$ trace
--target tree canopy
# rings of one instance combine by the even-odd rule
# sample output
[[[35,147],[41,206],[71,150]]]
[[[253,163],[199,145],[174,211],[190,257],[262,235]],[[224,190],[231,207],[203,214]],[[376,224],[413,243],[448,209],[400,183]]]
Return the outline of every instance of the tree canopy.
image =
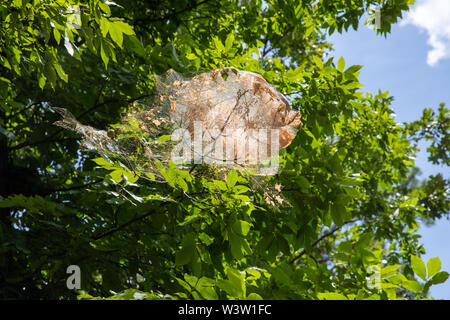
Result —
[[[110,1],[96,0],[10,0],[0,4],[0,299],[73,299],[78,298],[153,299],[429,299],[429,287],[446,281],[449,275],[437,257],[425,262],[419,257],[426,252],[417,233],[421,221],[433,222],[449,214],[448,182],[441,173],[418,182],[414,162],[420,140],[431,141],[428,161],[449,166],[449,111],[442,103],[437,112],[426,108],[421,119],[405,124],[394,121],[389,92],[365,93],[358,79],[360,65],[347,66],[344,58],[334,59],[327,35],[360,27],[362,15],[369,14],[368,24],[375,19],[375,8],[380,8],[381,24],[373,28],[381,36],[388,36],[392,24],[398,21],[414,1],[348,0],[166,0],[162,1],[122,0]],[[155,89],[155,76],[172,69],[188,77],[226,66],[259,74],[289,99],[292,108],[301,112],[303,126],[291,144],[280,152],[278,173],[262,178],[237,169],[224,170],[204,163],[180,169],[171,161],[157,163],[152,174],[119,157],[112,158],[85,148],[81,135],[54,125],[61,118],[56,110],[67,109],[78,122],[106,131],[111,138],[142,133],[132,125],[124,132],[114,133],[131,106],[151,104]],[[68,290],[66,269],[73,264],[81,268],[81,290]]]

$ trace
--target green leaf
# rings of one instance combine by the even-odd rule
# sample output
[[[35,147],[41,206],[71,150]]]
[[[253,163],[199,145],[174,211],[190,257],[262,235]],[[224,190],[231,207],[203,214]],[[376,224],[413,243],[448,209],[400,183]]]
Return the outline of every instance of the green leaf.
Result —
[[[345,72],[347,74],[353,74],[359,71],[363,66],[361,65],[353,65],[346,69]]]
[[[122,21],[118,21],[114,22],[114,27],[121,31],[123,34],[130,35],[134,35],[135,33],[133,29],[133,27],[126,23]]]
[[[235,234],[236,233],[231,232],[230,234],[229,232],[229,237],[231,252],[234,258],[238,260],[242,259],[244,255],[242,241],[244,240]]]
[[[196,287],[198,284],[199,279],[196,277],[188,274],[184,274],[184,278],[187,283],[193,288],[197,288]]]
[[[121,48],[122,48],[123,38],[123,34],[117,23],[111,23],[109,29],[109,33],[111,37],[112,40]]]
[[[127,44],[131,45],[130,46],[139,56],[144,57],[145,57],[145,50],[142,44],[139,40],[135,35],[130,35],[130,36],[126,38]]]
[[[441,262],[439,258],[440,257],[435,257],[428,260],[427,265],[428,277],[432,277],[436,274],[441,270]]]
[[[402,286],[406,289],[413,292],[417,293],[421,293],[423,292],[423,288],[421,284],[414,280],[407,280],[409,281],[402,282]]]
[[[400,267],[400,265],[388,265],[390,266],[383,267],[381,271],[381,276],[383,279],[388,278],[394,275],[398,272],[398,270]]]
[[[225,271],[228,278],[227,280],[219,279],[216,283],[219,288],[223,290],[232,297],[239,299],[246,297],[245,274],[237,270],[227,267]]]
[[[364,85],[356,81],[346,84],[345,84],[340,87],[348,90],[354,89],[357,89],[364,86]]]
[[[196,247],[194,247],[194,254],[190,263],[189,266],[193,273],[194,274],[200,276],[201,276],[202,265],[200,256]]]
[[[217,287],[218,287],[232,297],[239,298],[242,296],[242,293],[239,287],[240,286],[234,286],[236,285],[232,282],[228,280],[219,279],[216,283]]]
[[[246,300],[263,300],[263,299],[259,294],[255,293],[251,293],[247,296]]]
[[[398,285],[397,284],[385,283],[381,283],[381,288],[384,289],[394,288],[398,288]]]
[[[53,28],[53,34],[56,41],[59,46],[59,44],[61,39],[61,35],[57,28]]]
[[[201,277],[203,278],[200,278],[197,284],[196,289],[202,296],[204,299],[211,300],[217,300],[218,296],[214,288],[215,284],[215,281],[211,279],[205,277]]]
[[[123,174],[122,176],[123,171],[119,169],[113,171],[109,174],[114,181],[114,182],[119,183],[123,180]]]
[[[374,295],[370,295],[369,297],[362,299],[365,300],[381,300],[381,299],[380,295],[376,294],[372,294]]]
[[[445,271],[443,271],[436,273],[428,282],[429,284],[434,285],[439,284],[444,282],[448,279],[449,275],[450,274]]]
[[[108,34],[111,23],[110,22],[107,18],[101,17],[100,22],[100,29],[103,37],[106,37],[107,33]]]
[[[189,188],[187,184],[184,179],[180,176],[177,176],[176,178],[176,182],[179,187],[185,192],[188,192],[189,190]]]
[[[411,266],[415,274],[419,276],[422,280],[426,281],[427,276],[426,275],[426,269],[425,264],[420,257],[413,255],[411,257]]]
[[[240,272],[240,271],[235,269],[229,268],[227,268],[226,273],[229,280],[237,290],[239,292],[238,297],[244,297],[245,295],[245,274]]]
[[[237,194],[239,194],[244,193],[250,190],[251,189],[246,186],[242,185],[235,185],[233,189],[233,191]]]
[[[255,280],[259,279],[261,276],[261,272],[255,269],[248,268],[247,270],[246,268],[247,278],[249,280],[253,279]]]
[[[229,33],[227,37],[225,43],[225,50],[228,51],[232,48],[235,37],[233,33]]]
[[[182,244],[182,248],[176,253],[175,262],[176,265],[184,265],[190,263],[193,259],[195,252],[196,249],[195,240],[192,234],[187,234],[184,238]]]
[[[131,171],[123,171],[124,179],[126,179],[127,183],[131,183],[132,184],[136,182],[139,178],[139,176],[133,172]]]
[[[11,81],[8,79],[4,77],[1,77],[0,75],[0,81],[2,81],[8,84],[11,84]]]
[[[301,82],[303,78],[303,74],[301,69],[302,68],[298,67],[295,69],[290,69],[285,73],[284,78],[291,82]]]
[[[247,235],[251,227],[251,224],[245,221],[240,220],[236,220],[234,224],[232,226],[232,230],[236,233],[240,235],[245,236]]]
[[[220,180],[213,180],[213,184],[220,190],[225,191],[227,191],[227,187],[226,183]]]
[[[177,178],[176,174],[175,169],[168,167],[170,168],[164,169],[166,168],[160,168],[160,172],[161,174],[170,186],[174,187],[175,186],[176,178]]]
[[[198,58],[197,57],[194,53],[188,53],[187,55],[186,53],[186,58],[190,60],[194,60]]]
[[[22,0],[13,0],[12,3],[13,6],[17,8],[20,8],[22,5]]]
[[[53,65],[54,67],[54,68],[61,79],[67,83],[68,81],[68,76],[61,67],[60,64],[55,61]]]
[[[126,289],[126,290],[120,293],[114,295],[106,299],[111,300],[141,300],[145,298],[148,294],[149,293],[142,292],[138,290],[134,289]]]
[[[185,281],[181,279],[175,277],[175,278],[180,285],[185,289],[188,291],[191,291],[191,286]]]
[[[220,52],[224,52],[225,50],[225,48],[223,44],[217,36],[216,35],[213,39],[216,49]]]
[[[105,168],[111,168],[113,167],[112,164],[105,159],[101,157],[97,157],[99,158],[95,158],[91,160],[96,163],[98,165]]]
[[[208,246],[214,242],[214,238],[209,236],[209,235],[203,232],[199,234],[199,238],[204,244]]]
[[[100,9],[109,16],[110,14],[111,16],[111,12],[109,7],[108,4],[104,3],[100,1],[99,4]]]
[[[233,188],[236,183],[238,179],[238,176],[236,172],[237,171],[231,170],[228,174],[226,178],[227,185],[230,189]]]
[[[109,61],[109,46],[105,43],[107,42],[101,41],[101,50],[100,50],[102,61],[104,62],[105,66],[106,69]]]
[[[343,57],[342,57],[338,60],[337,69],[342,72],[343,72],[343,71],[345,67],[345,61]]]
[[[349,300],[345,296],[339,293],[331,292],[327,292],[325,293],[318,293],[318,295],[319,299],[324,300]]]
[[[391,282],[389,283],[400,284],[404,282],[409,280],[403,275],[404,274],[398,273],[394,275],[387,278],[387,281]]]
[[[304,176],[299,176],[297,179],[297,183],[299,186],[302,192],[307,193],[309,192],[309,189],[311,185],[307,178],[303,177]]]
[[[318,57],[314,55],[313,54],[312,58],[317,67],[321,70],[323,69],[323,64],[322,60]]]
[[[38,81],[39,87],[42,89],[44,89],[45,85],[47,79],[44,74],[41,73],[39,76]]]
[[[53,87],[55,86],[56,82],[56,74],[55,69],[49,64],[51,63],[47,63],[44,70],[45,75],[47,79]]]
[[[345,206],[342,202],[336,201],[331,207],[331,215],[334,222],[335,222],[337,226],[342,226],[342,225],[345,221],[350,219],[351,217],[350,213],[348,211]]]

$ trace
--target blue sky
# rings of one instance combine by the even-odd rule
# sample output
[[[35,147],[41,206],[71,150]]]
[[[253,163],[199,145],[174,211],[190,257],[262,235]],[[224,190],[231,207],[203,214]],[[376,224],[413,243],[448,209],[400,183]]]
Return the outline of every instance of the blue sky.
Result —
[[[365,85],[360,89],[367,92],[377,93],[379,88],[383,91],[389,90],[390,95],[394,96],[393,108],[396,114],[396,121],[401,122],[417,120],[420,116],[422,108],[432,108],[436,110],[442,101],[450,106],[450,0],[418,0],[407,17],[392,27],[391,33],[386,38],[376,35],[375,31],[363,25],[357,32],[352,30],[342,34],[336,34],[330,37],[329,41],[333,44],[335,50],[331,54],[336,60],[343,56],[347,67],[351,65],[363,65],[359,80]],[[439,256],[442,262],[442,270],[450,272],[450,220],[442,219],[430,227],[422,226],[419,232],[422,236],[421,242],[424,246],[426,253],[424,257],[425,262],[432,257]],[[416,159],[416,165],[421,169],[423,178],[431,174],[442,173],[447,179],[450,175],[449,169],[442,166],[434,166],[427,162],[427,157],[424,147]],[[431,295],[435,298],[450,299],[450,278],[446,283],[431,287]]]

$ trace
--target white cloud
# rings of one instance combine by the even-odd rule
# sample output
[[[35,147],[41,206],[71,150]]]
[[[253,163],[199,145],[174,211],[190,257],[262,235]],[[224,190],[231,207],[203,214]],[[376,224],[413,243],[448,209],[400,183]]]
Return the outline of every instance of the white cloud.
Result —
[[[411,12],[408,13],[405,19],[401,23],[401,25],[405,25],[410,24],[414,25],[420,29],[426,31],[428,35],[428,43],[433,48],[428,52],[427,63],[431,66],[436,65],[440,59],[450,58],[450,0],[419,0],[412,8]]]

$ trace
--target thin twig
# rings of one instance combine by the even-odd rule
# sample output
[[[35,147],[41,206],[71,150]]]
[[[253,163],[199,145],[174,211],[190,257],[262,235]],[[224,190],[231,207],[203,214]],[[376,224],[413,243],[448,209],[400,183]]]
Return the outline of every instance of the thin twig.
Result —
[[[103,181],[104,180],[103,178],[92,182],[81,185],[74,186],[72,187],[56,189],[50,191],[51,193],[56,192],[64,192],[68,191],[77,190],[94,185]]]
[[[204,0],[187,7],[183,9],[178,11],[174,11],[161,17],[157,18],[151,18],[145,17],[139,18],[135,18],[134,21],[137,24],[143,23],[160,22],[172,19],[176,17],[176,16],[186,12],[195,9],[203,4],[204,4],[210,1],[211,0]]]
[[[355,220],[351,220],[343,222],[341,226],[337,226],[327,233],[326,233],[323,235],[312,244],[312,248],[313,248],[320,242],[324,239],[332,235],[339,230],[345,225],[357,221]],[[306,254],[306,250],[304,248],[299,254],[290,261],[291,265],[293,263],[302,257],[302,256]]]
[[[118,226],[108,230],[96,236],[92,236],[92,240],[98,240],[111,234],[121,230],[134,223],[134,222],[142,220],[151,215],[157,212],[158,211],[150,211],[145,214],[136,217]],[[166,202],[161,205],[165,205],[169,203],[170,202]]]
[[[27,146],[35,146],[44,143],[49,142],[47,143],[54,142],[61,142],[73,140],[78,140],[77,138],[69,137],[71,138],[51,139],[64,129],[60,129],[45,139],[37,141],[31,142],[24,142],[18,145],[9,148],[9,150],[17,150]]]
[[[16,112],[9,115],[6,119],[9,120],[17,115],[22,113],[31,108],[34,106],[42,104],[42,101],[36,101],[38,102],[34,102],[25,107],[21,110]]]
[[[33,146],[41,144],[47,142],[60,142],[66,140],[78,140],[75,138],[69,138],[53,140],[49,140],[64,130],[63,128],[60,128],[44,139],[36,141],[27,141],[12,147],[8,149],[13,150],[17,150],[29,146]],[[75,118],[78,120],[94,110],[104,105],[111,103],[122,102],[126,102],[130,103],[140,99],[154,95],[153,93],[151,94],[146,94],[133,98],[125,100],[121,99],[113,99],[107,100],[101,103],[96,104]]]

